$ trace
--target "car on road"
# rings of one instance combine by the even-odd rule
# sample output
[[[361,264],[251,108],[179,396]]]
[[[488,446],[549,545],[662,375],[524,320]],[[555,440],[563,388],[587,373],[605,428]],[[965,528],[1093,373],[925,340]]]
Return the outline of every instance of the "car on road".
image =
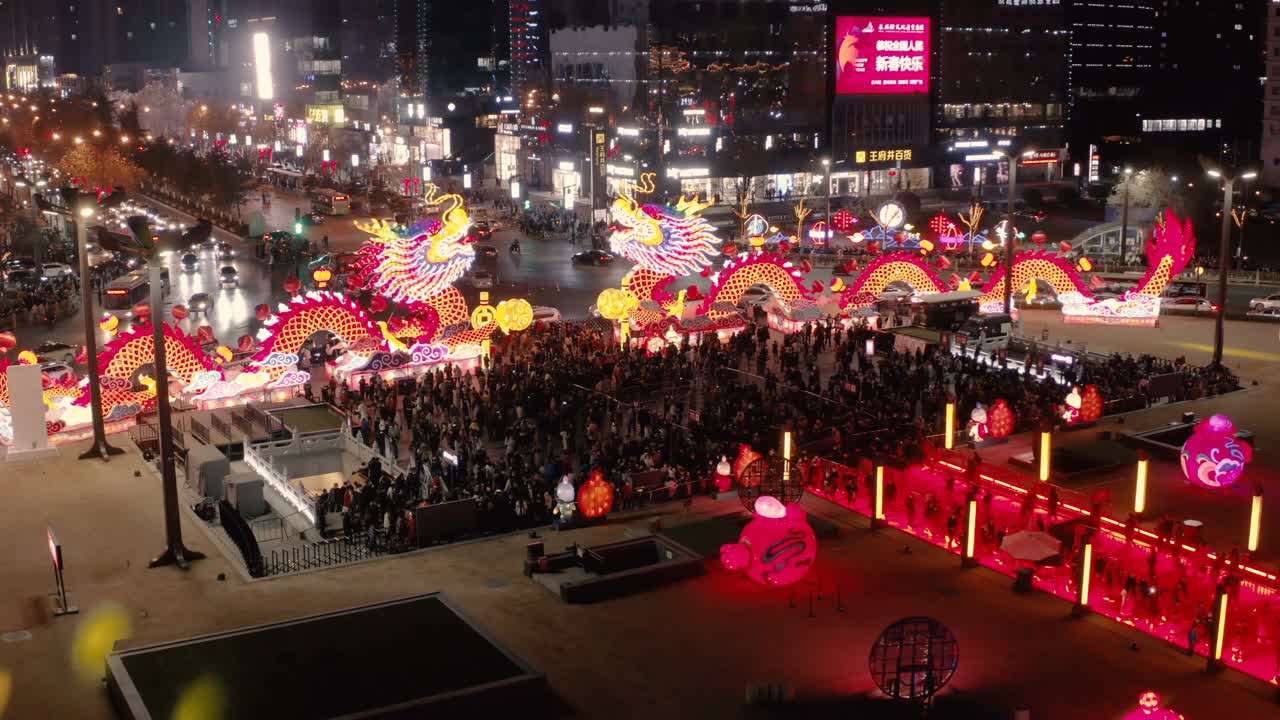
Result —
[[[744,290],[740,303],[746,307],[754,307],[762,305],[767,302],[770,296],[770,291],[766,288],[758,286],[754,286]]]
[[[909,300],[915,293],[912,289],[899,286],[890,285],[883,290],[878,296],[880,300],[885,301]]]
[[[232,260],[236,255],[236,250],[227,242],[223,241],[218,244],[217,249],[217,258],[220,260]]]
[[[533,306],[533,322],[538,323],[554,323],[561,322],[563,318],[561,313],[557,308],[546,306]]]
[[[593,266],[606,265],[612,263],[614,256],[610,253],[602,250],[592,249],[574,254],[571,259],[573,264],[580,265],[595,265]]]
[[[42,362],[40,366],[42,374],[47,376],[52,380],[59,380],[66,377],[74,376],[74,370],[68,362],[55,361],[53,362]]]
[[[180,263],[183,270],[190,272],[197,270],[199,265],[198,257],[193,253],[186,253],[181,256]]]
[[[16,270],[20,269],[34,271],[37,266],[33,259],[25,257],[11,259],[5,262],[5,270]]]
[[[212,303],[210,296],[206,293],[196,293],[190,296],[187,306],[190,312],[197,312],[206,313],[211,309]]]
[[[483,270],[477,270],[473,272],[471,281],[474,288],[479,289],[490,289],[494,287],[495,281],[493,273]]]
[[[475,245],[475,252],[477,259],[495,259],[498,255],[496,248],[491,245]]]
[[[4,286],[5,290],[20,290],[30,288],[37,283],[35,272],[25,269],[12,269],[5,275]]]
[[[220,287],[228,287],[239,288],[239,278],[237,268],[230,266],[223,266],[219,272],[219,283]]]
[[[69,265],[61,263],[44,263],[41,267],[43,277],[48,278],[59,278],[73,275],[72,269]]]
[[[1165,298],[1161,304],[1162,311],[1167,314],[1212,314],[1218,312],[1218,306],[1205,298],[1199,297],[1183,297],[1179,298]]]
[[[1280,321],[1280,307],[1274,307],[1256,311],[1251,311],[1246,313],[1246,316],[1262,320],[1273,321]]]
[[[472,224],[468,237],[471,242],[481,242],[490,239],[492,235],[492,230],[489,224],[483,221],[479,221]]]
[[[43,362],[71,361],[74,357],[76,351],[76,347],[68,343],[53,341],[45,341],[36,346],[34,351],[39,359]]]
[[[1266,296],[1252,299],[1249,304],[1250,310],[1256,312],[1267,309],[1274,308],[1280,308],[1280,293],[1275,293]]]

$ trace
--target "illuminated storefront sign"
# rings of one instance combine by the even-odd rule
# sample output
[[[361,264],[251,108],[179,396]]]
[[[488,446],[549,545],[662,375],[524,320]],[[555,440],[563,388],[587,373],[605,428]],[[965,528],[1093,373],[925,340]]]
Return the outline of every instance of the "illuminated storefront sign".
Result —
[[[1024,166],[1045,165],[1054,164],[1061,161],[1061,151],[1056,149],[1034,151],[1029,155],[1023,157],[1020,164]]]
[[[909,148],[905,149],[863,150],[855,151],[854,159],[857,164],[869,163],[888,162],[909,161],[913,160],[913,150]]]
[[[845,16],[836,19],[836,94],[924,94],[929,93],[930,19],[926,17],[887,17]]]

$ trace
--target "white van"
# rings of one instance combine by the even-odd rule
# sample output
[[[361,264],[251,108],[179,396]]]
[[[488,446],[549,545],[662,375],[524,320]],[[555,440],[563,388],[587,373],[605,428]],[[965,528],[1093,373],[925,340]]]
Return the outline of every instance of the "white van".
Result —
[[[966,353],[985,352],[992,352],[1008,348],[1014,324],[1011,316],[1007,314],[991,314],[987,315],[975,315],[967,319],[955,335]]]

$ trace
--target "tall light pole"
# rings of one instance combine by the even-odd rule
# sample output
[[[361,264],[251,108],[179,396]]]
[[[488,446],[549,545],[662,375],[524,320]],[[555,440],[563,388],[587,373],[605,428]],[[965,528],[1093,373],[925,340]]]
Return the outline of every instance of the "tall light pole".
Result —
[[[1004,296],[1004,314],[1012,316],[1012,287],[1014,258],[1017,235],[1015,227],[1016,186],[1017,182],[1017,169],[1020,157],[1017,153],[996,151],[997,155],[1004,154],[1009,160],[1009,183],[1007,205],[1006,228],[1006,238],[1004,252],[1005,267]],[[1031,155],[1035,150],[1028,149],[1022,152],[1022,156]]]
[[[1130,185],[1133,172],[1131,168],[1126,167],[1124,170],[1122,224],[1119,243],[1120,257],[1120,261],[1122,265],[1126,264],[1127,237]]]
[[[107,462],[110,456],[122,454],[123,450],[110,445],[106,439],[102,407],[95,325],[90,284],[90,267],[88,257],[88,224],[95,214],[93,198],[77,197],[74,206],[74,217],[79,263],[80,285],[85,338],[85,349],[87,361],[94,438],[92,447],[81,455],[79,459],[99,458]]]
[[[824,170],[824,179],[826,207],[823,219],[825,224],[824,236],[823,241],[825,246],[827,240],[831,222],[830,217],[831,183],[830,170],[831,160],[828,156],[821,159]]]
[[[1225,315],[1228,285],[1227,270],[1230,259],[1229,249],[1232,219],[1230,213],[1233,197],[1235,180],[1240,179],[1246,181],[1258,177],[1256,172],[1248,171],[1232,176],[1228,176],[1220,170],[1210,169],[1206,172],[1210,177],[1222,180],[1224,190],[1222,212],[1221,234],[1218,264],[1218,286],[1217,301],[1219,309],[1215,316],[1215,334],[1213,358],[1213,365],[1221,365],[1224,349]]]

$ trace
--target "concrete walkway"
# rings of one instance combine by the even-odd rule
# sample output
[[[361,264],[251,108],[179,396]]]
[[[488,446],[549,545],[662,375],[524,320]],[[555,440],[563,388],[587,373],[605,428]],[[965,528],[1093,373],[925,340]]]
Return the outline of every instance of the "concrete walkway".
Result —
[[[1274,716],[1273,688],[1237,675],[1207,676],[1200,661],[1097,617],[1071,623],[1066,604],[1043,595],[1024,597],[1009,593],[1007,579],[986,571],[960,571],[954,557],[893,532],[870,533],[860,519],[815,501],[810,507],[843,525],[839,538],[824,542],[812,581],[821,576],[824,595],[809,618],[807,600],[814,583],[800,586],[794,608],[786,591],[768,593],[713,566],[710,576],[646,594],[590,606],[568,606],[519,573],[526,537],[517,535],[276,580],[243,583],[191,522],[183,521],[188,544],[211,555],[188,572],[144,567],[163,541],[160,490],[133,453],[104,464],[74,460],[78,448],[66,448],[60,457],[45,464],[2,469],[0,504],[9,510],[0,532],[6,551],[0,558],[0,632],[27,630],[31,638],[0,642],[0,670],[13,678],[10,697],[0,696],[0,718],[113,718],[101,685],[76,680],[69,663],[75,639],[104,603],[119,603],[132,621],[130,647],[442,589],[496,638],[548,674],[551,685],[580,718],[749,717],[741,702],[747,683],[788,681],[808,708],[849,716],[845,698],[873,691],[866,663],[869,648],[882,627],[904,615],[930,614],[950,625],[960,641],[961,667],[948,692],[1010,708],[1029,707],[1035,720],[1118,717],[1134,707],[1139,692],[1154,688],[1189,718]],[[41,609],[53,584],[44,534],[46,524],[54,524],[64,544],[68,585],[83,614],[53,620]],[[547,550],[558,550],[571,541],[595,544],[644,530],[646,519],[550,535]],[[677,507],[663,522],[676,523],[741,510],[737,500],[699,500],[687,516]],[[355,648],[335,648],[334,664],[379,661]],[[324,678],[298,678],[297,692],[323,692]],[[252,708],[235,708],[235,718],[253,718]],[[845,611],[836,611],[833,593],[837,585]]]

